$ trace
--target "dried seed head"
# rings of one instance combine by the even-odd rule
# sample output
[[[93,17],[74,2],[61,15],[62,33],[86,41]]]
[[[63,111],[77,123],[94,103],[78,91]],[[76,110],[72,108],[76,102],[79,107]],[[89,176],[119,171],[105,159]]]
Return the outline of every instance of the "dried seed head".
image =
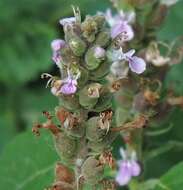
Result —
[[[58,181],[60,181],[65,182],[71,184],[73,183],[75,179],[73,171],[66,166],[61,163],[57,163],[55,169],[55,178],[56,176],[55,180]]]
[[[99,158],[100,164],[107,165],[109,165],[110,168],[114,169],[116,165],[115,161],[111,152],[110,151],[106,151],[102,153]]]

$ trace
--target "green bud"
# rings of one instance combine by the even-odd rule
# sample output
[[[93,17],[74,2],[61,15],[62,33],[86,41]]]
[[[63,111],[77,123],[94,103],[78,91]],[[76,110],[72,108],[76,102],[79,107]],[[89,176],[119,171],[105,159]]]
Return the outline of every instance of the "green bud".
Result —
[[[105,23],[105,16],[103,15],[96,15],[94,16],[93,17],[94,21],[96,22],[98,31],[102,28],[103,28],[103,27]]]
[[[99,154],[105,151],[106,150],[110,149],[111,144],[116,138],[118,134],[116,133],[108,132],[107,134],[102,141],[98,142],[90,141],[88,143],[88,147],[94,152],[98,154]]]
[[[84,86],[87,82],[89,77],[89,73],[88,72],[86,68],[85,70],[85,68],[80,66],[79,69],[79,70],[81,73],[80,78],[78,80],[78,88],[80,88],[84,87]]]
[[[100,181],[101,181],[103,177],[104,168],[101,164],[100,166],[98,159],[97,161],[94,157],[90,157],[88,158],[87,158],[82,166],[82,175],[83,175],[86,182],[87,183],[91,185],[95,185],[96,184]]]
[[[93,81],[99,81],[105,77],[109,72],[110,70],[110,66],[109,62],[105,61],[103,62],[102,62],[100,66],[96,69],[91,71],[90,74],[89,78]]]
[[[84,136],[85,132],[85,126],[84,126],[81,124],[78,125],[71,128],[69,128],[69,127],[64,129],[65,132],[68,136],[76,138],[80,138]]]
[[[88,15],[85,19],[81,26],[81,29],[83,33],[83,37],[86,38],[87,41],[89,42],[93,42],[95,40],[95,36],[98,31],[97,24],[97,23],[94,19],[94,17]]]
[[[99,96],[100,96],[99,91],[101,87],[102,86],[98,83],[93,83],[89,85],[88,85],[81,90],[80,90],[78,94],[79,94],[79,101],[80,105],[87,109],[90,109],[94,107],[98,100]]]
[[[95,44],[101,46],[101,47],[105,47],[109,44],[110,40],[110,31],[106,30],[105,31],[101,31],[97,36],[96,39]]]
[[[78,99],[76,95],[74,96],[68,96],[60,95],[59,98],[59,104],[60,106],[65,108],[70,111],[74,111],[79,110],[80,107]]]
[[[72,161],[75,156],[77,153],[77,141],[73,139],[68,137],[65,133],[62,132],[60,133],[56,136],[55,137],[55,144],[56,150],[59,155],[63,161],[68,162]]]
[[[65,46],[67,47],[62,48],[61,52],[59,53],[61,53],[61,57],[62,57],[64,63],[78,64],[79,62],[79,58],[75,56],[70,47],[69,46]]]
[[[77,56],[82,56],[84,53],[86,49],[86,44],[79,36],[75,35],[73,35],[71,39],[69,41],[69,45],[73,53]]]
[[[109,92],[105,92],[107,91],[103,92],[102,92],[99,98],[97,103],[94,107],[93,110],[96,112],[101,112],[110,108],[111,108],[112,104],[112,102],[113,94]]]
[[[96,56],[97,48],[99,47],[95,46],[90,48],[89,48],[86,54],[85,55],[86,68],[89,70],[93,70],[99,67],[100,64],[105,60],[105,56],[100,57],[100,58]]]
[[[86,124],[86,137],[91,141],[98,142],[102,141],[102,140],[106,135],[106,130],[102,130],[100,127],[100,122],[98,121],[102,118],[98,117],[93,117],[89,119]]]

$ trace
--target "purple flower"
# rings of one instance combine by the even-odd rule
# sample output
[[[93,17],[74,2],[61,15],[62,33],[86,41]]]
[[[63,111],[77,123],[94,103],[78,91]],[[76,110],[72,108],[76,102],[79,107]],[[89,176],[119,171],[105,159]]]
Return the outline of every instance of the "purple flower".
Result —
[[[144,72],[146,68],[146,64],[144,60],[141,58],[136,56],[132,56],[135,54],[135,50],[131,49],[133,50],[131,50],[124,54],[124,59],[129,62],[129,66],[132,72],[134,72],[138,74],[140,74]]]
[[[111,27],[118,23],[122,21],[126,21],[127,23],[131,24],[135,22],[135,16],[136,16],[134,11],[124,12],[122,10],[117,14],[113,16],[111,10],[112,9],[107,9],[105,13],[105,16],[106,20]]]
[[[74,94],[77,90],[77,80],[80,76],[80,73],[79,73],[75,76],[71,75],[70,71],[68,69],[68,74],[67,79],[66,77],[63,81],[62,79],[62,85],[59,91],[59,92],[63,94],[68,95]]]
[[[124,22],[121,21],[115,25],[111,28],[111,38],[114,39],[117,37],[119,37],[122,42],[124,42],[132,40],[134,36],[134,33],[132,28],[128,23],[124,21]]]
[[[72,79],[68,77],[64,82],[64,83],[61,87],[60,92],[66,95],[70,95],[75,93],[77,90],[77,80],[73,79]]]
[[[127,185],[130,181],[132,177],[140,176],[141,170],[140,166],[136,159],[136,153],[134,152],[130,153],[130,154],[125,151],[121,147],[120,152],[123,159],[119,161],[119,169],[116,178],[116,182],[121,186]]]
[[[58,51],[66,45],[64,44],[66,44],[64,40],[60,39],[56,39],[51,42],[51,47],[54,52],[57,51]]]
[[[60,50],[65,47],[66,44],[64,40],[60,39],[56,39],[52,41],[51,44],[52,52],[53,50],[52,60],[59,66],[62,60]]]
[[[68,18],[60,19],[59,23],[63,26],[64,26],[68,24],[72,24],[76,22],[76,17],[70,17]]]
[[[123,42],[129,41],[133,39],[134,35],[133,29],[129,23],[133,23],[135,19],[135,13],[133,12],[129,12],[125,13],[122,11],[120,11],[118,15],[112,16],[111,10],[109,9],[108,9],[105,14],[106,19],[111,28],[111,38],[114,39],[117,37],[119,37],[120,41]]]
[[[94,50],[94,56],[98,59],[104,58],[105,56],[105,50],[99,46],[97,46]]]
[[[146,68],[146,64],[144,60],[142,58],[135,56],[134,57],[135,51],[134,49],[133,49],[127,52],[128,53],[123,53],[122,48],[119,48],[121,49],[110,51],[112,52],[108,52],[108,57],[113,61],[112,68],[116,68],[117,65],[118,67],[118,69],[120,64],[124,64],[124,61],[123,60],[127,61],[129,64],[129,68],[130,68],[132,72],[134,72],[138,74],[140,74],[144,72]],[[113,64],[115,64],[115,67],[113,67]],[[123,68],[125,68],[124,66]]]

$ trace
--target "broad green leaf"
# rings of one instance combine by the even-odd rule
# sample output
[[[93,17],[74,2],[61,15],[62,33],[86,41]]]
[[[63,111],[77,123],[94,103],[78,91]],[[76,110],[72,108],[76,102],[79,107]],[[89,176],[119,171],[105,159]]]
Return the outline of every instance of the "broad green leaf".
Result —
[[[173,167],[165,174],[160,178],[161,183],[168,188],[166,189],[168,190],[178,190],[182,189],[183,185],[183,162],[180,162],[180,163]],[[158,185],[158,186],[155,187],[154,190],[164,190],[163,188]]]
[[[159,39],[164,40],[166,40],[170,41],[177,37],[182,35],[182,25],[181,25],[183,18],[182,9],[183,5],[183,1],[181,0],[178,3],[171,7],[167,18],[159,33]]]
[[[52,137],[46,132],[42,133],[41,137],[36,137],[29,131],[18,136],[9,144],[5,148],[0,158],[0,189],[24,190],[34,190],[39,189],[41,190],[52,183],[54,179],[53,177],[54,165],[58,158],[53,146],[52,141]]]

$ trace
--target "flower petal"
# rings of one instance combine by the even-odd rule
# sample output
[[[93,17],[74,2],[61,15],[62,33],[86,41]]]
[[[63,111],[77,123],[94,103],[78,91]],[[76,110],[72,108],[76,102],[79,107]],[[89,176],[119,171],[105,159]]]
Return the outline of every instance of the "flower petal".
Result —
[[[138,162],[134,161],[131,161],[131,175],[134,176],[139,176],[141,172],[141,168]]]
[[[67,84],[62,85],[62,88],[61,86],[60,92],[66,95],[74,94],[76,92],[77,88],[75,85],[66,83]]]
[[[121,161],[121,164],[117,175],[115,180],[116,180],[117,183],[121,186],[127,185],[131,179],[131,170],[129,166],[129,162],[127,161]]]
[[[59,23],[63,26],[67,24],[71,24],[75,22],[76,22],[76,18],[74,17],[70,17],[68,18],[60,19]]]
[[[65,41],[61,39],[56,39],[51,42],[51,47],[53,51],[58,51],[65,46]]]
[[[116,39],[115,38],[120,35],[120,39],[123,41],[127,41],[131,40],[134,36],[134,33],[132,27],[128,24],[126,23],[128,22],[120,22],[116,24],[111,28],[111,35],[112,39]]]
[[[123,54],[126,56],[125,57],[129,58],[133,56],[135,54],[135,50],[133,49],[129,50],[127,53]]]
[[[128,59],[129,63],[129,66],[132,72],[136,72],[134,73],[140,74],[144,72],[146,68],[146,64],[144,60],[143,59],[136,56],[132,56],[134,57]]]

